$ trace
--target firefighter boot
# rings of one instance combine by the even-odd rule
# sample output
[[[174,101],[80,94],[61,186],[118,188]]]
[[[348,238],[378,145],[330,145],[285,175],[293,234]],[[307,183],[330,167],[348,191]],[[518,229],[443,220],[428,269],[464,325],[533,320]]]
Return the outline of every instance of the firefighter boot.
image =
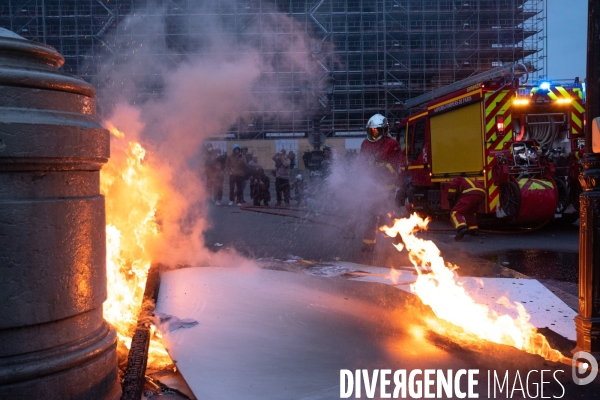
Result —
[[[472,236],[479,236],[479,230],[477,229],[469,229],[469,234]]]
[[[457,234],[455,235],[454,240],[458,242],[462,241],[465,235],[469,230],[466,226],[463,226],[459,228]]]

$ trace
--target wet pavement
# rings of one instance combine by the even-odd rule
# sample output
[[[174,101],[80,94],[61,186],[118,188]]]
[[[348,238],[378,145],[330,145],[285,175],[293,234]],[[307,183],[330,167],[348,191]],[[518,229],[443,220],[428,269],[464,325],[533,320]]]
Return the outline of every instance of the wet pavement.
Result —
[[[529,276],[541,279],[545,279],[578,284],[578,270],[579,254],[576,252],[561,252],[557,251],[533,249],[529,250],[521,249],[517,250],[504,250],[500,252],[489,253],[480,255],[481,257],[497,264],[499,264]]]

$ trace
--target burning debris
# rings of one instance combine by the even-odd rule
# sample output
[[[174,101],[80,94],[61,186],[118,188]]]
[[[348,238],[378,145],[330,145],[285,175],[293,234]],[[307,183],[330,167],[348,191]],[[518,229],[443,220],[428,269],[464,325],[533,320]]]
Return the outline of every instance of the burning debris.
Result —
[[[417,280],[409,287],[426,305],[430,306],[437,317],[451,324],[444,324],[432,319],[427,320],[428,325],[438,332],[464,340],[474,341],[485,340],[514,347],[532,354],[537,354],[550,361],[570,363],[569,359],[551,347],[545,337],[529,322],[530,316],[521,303],[511,301],[504,297],[497,301],[508,310],[516,310],[518,317],[513,318],[507,314],[501,314],[492,310],[486,305],[476,303],[473,299],[458,282],[455,270],[458,266],[446,265],[436,245],[431,241],[415,237],[415,232],[426,229],[429,221],[422,219],[414,213],[410,218],[396,220],[392,227],[385,226],[380,229],[393,238],[400,233],[404,244],[395,245],[400,252],[405,247],[409,253],[409,257],[417,272]]]

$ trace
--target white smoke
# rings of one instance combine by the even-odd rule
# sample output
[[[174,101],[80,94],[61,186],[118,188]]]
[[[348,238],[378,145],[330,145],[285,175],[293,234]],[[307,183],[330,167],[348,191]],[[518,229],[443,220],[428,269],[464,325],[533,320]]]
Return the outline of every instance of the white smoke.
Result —
[[[185,53],[175,46],[170,46],[164,8],[139,10],[116,28],[119,33],[106,40],[115,55],[108,51],[98,64],[100,73],[92,83],[97,86],[100,108],[108,121],[126,134],[125,141],[139,141],[147,151],[146,162],[158,169],[164,178],[165,190],[159,209],[162,237],[153,252],[157,262],[196,265],[204,255],[202,233],[208,227],[205,204],[206,195],[201,177],[199,154],[206,139],[216,134],[226,132],[238,119],[249,115],[248,110],[291,112],[295,106],[289,93],[278,93],[273,71],[283,68],[294,72],[302,78],[298,84],[305,85],[319,81],[320,73],[310,62],[311,42],[298,22],[281,13],[270,12],[248,25],[246,30],[253,35],[238,36],[212,12],[212,7],[236,7],[236,2],[214,1],[190,13],[188,22],[197,28],[193,54]],[[121,157],[122,143],[113,140],[111,157]],[[277,34],[280,26],[288,27],[285,35]]]

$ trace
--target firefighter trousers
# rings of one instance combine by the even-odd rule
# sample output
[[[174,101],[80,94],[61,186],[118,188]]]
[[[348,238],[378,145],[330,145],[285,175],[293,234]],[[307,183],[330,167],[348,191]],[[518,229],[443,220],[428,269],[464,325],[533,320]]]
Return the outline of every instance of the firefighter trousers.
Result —
[[[450,218],[454,228],[458,230],[463,227],[467,227],[471,230],[478,229],[476,219],[476,213],[480,205],[484,200],[484,196],[477,194],[462,194],[459,198],[456,204],[451,210],[451,214]]]
[[[386,193],[382,196],[383,200],[376,201],[370,204],[368,210],[364,223],[363,240],[363,244],[374,245],[376,242],[377,235],[380,230],[379,228],[384,225],[390,225],[391,219],[387,216],[393,214],[393,201],[390,193]]]

